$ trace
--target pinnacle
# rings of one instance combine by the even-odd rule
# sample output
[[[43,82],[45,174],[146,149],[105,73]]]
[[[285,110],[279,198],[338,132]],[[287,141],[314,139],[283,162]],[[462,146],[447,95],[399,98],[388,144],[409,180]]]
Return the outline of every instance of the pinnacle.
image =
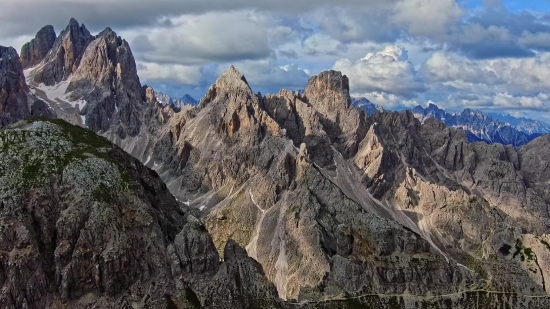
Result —
[[[250,89],[249,85],[246,79],[239,71],[236,67],[232,65],[229,69],[218,78],[215,84],[224,88],[243,88]]]

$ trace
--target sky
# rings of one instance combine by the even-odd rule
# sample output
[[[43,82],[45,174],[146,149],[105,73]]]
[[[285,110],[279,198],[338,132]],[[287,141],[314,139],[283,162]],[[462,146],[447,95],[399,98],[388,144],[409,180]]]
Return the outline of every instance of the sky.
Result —
[[[311,76],[330,69],[341,71],[349,77],[351,95],[364,97],[388,109],[401,109],[434,103],[449,111],[460,111],[466,108],[528,117],[550,122],[550,0],[296,0],[1,0],[0,21],[0,44],[18,49],[33,37],[42,26],[52,24],[59,35],[72,17],[85,24],[93,35],[109,26],[129,42],[137,62],[138,72],[142,82],[172,96],[180,97],[187,93],[199,99],[219,75],[233,64],[243,73],[255,92],[276,93],[283,88],[294,90],[303,89]]]

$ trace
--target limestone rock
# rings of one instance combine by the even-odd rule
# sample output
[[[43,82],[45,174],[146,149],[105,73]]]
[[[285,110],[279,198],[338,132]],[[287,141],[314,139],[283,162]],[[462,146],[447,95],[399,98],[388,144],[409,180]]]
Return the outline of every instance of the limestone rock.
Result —
[[[121,138],[127,135],[134,136],[140,131],[141,120],[136,110],[142,106],[145,99],[142,95],[141,87],[134,58],[127,42],[119,37],[108,27],[96,37],[87,47],[81,58],[80,64],[71,79],[67,89],[71,94],[69,99],[75,100],[79,99],[87,102],[80,114],[86,115],[86,126],[95,132],[105,132],[113,126]]]
[[[75,72],[79,65],[83,54],[87,46],[94,38],[89,32],[84,25],[80,25],[75,19],[71,19],[68,26],[60,34],[57,38],[51,50],[44,59],[44,65],[38,69],[37,73],[34,77],[34,82],[38,84],[42,83],[47,86],[51,86],[62,81],[67,79],[71,74]]]
[[[0,159],[2,170],[0,177],[0,235],[2,251],[0,255],[0,303],[2,308],[128,308],[132,307],[147,308],[228,308],[229,304],[241,308],[256,308],[255,304],[269,304],[273,308],[279,307],[274,287],[264,276],[260,265],[247,257],[245,251],[232,243],[228,245],[225,253],[226,261],[220,264],[218,254],[207,231],[191,209],[178,203],[156,174],[107,140],[87,130],[73,126],[61,120],[48,121],[21,121],[0,132]]]
[[[35,37],[29,42],[23,45],[21,51],[21,61],[24,69],[30,68],[35,66],[39,64],[46,56],[53,46],[56,40],[56,34],[52,25],[48,25],[39,30]]]
[[[55,113],[44,102],[29,94],[29,89],[26,83],[21,62],[17,53],[13,48],[0,46],[0,128],[19,120],[31,117],[45,117],[50,118],[55,117]]]

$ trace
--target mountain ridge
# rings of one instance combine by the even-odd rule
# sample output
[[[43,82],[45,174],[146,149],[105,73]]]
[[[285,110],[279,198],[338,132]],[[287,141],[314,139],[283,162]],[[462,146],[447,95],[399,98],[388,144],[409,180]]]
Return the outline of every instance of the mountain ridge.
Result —
[[[429,118],[435,118],[450,126],[462,129],[469,132],[470,141],[484,141],[488,143],[493,143],[510,144],[516,147],[524,145],[541,135],[545,133],[550,133],[550,126],[544,126],[544,124],[533,120],[527,121],[514,118],[510,116],[506,118],[511,121],[511,118],[518,120],[516,125],[496,120],[489,114],[467,108],[463,112],[449,113],[440,108],[432,102],[426,109],[420,105],[411,110],[415,116],[422,122]],[[525,132],[530,129],[525,128],[526,125],[535,126],[542,132]],[[526,123],[523,127],[520,125]]]
[[[73,74],[49,88],[40,76],[55,76],[44,71],[56,68],[47,57],[39,67],[27,71],[27,80],[44,82],[29,86],[57,109],[66,111],[74,103],[73,118],[61,115],[74,123],[88,127],[112,141],[158,174],[175,197],[195,210],[203,221],[218,254],[238,244],[256,261],[287,307],[297,302],[312,307],[331,299],[353,299],[378,306],[395,302],[396,308],[416,308],[414,295],[462,295],[441,300],[423,300],[425,306],[437,306],[439,301],[464,308],[480,294],[461,294],[467,291],[491,290],[511,293],[531,308],[547,308],[550,252],[545,244],[550,242],[549,196],[546,189],[549,144],[548,135],[544,135],[517,149],[499,144],[469,143],[465,131],[452,128],[433,118],[420,122],[411,111],[393,112],[378,110],[371,115],[355,107],[349,93],[349,80],[339,72],[328,71],[312,77],[302,93],[282,90],[277,94],[263,96],[253,93],[242,74],[233,66],[213,84],[197,106],[188,106],[177,112],[157,100],[153,89],[140,84],[129,45],[107,30],[87,45]],[[518,302],[492,295],[482,295],[477,308],[492,300],[513,306]],[[364,295],[401,295],[394,298],[358,299]],[[89,84],[98,84],[99,92],[91,95]],[[73,102],[85,95],[82,109]],[[324,302],[327,308],[347,304]],[[66,85],[62,95],[55,91]],[[230,250],[244,257],[243,251]]]

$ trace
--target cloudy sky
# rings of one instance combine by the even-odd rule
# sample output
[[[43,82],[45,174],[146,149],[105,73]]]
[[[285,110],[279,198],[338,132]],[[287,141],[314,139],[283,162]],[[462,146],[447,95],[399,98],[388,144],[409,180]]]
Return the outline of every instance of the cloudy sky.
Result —
[[[550,121],[550,2],[545,0],[313,0],[176,0],[1,0],[0,21],[0,45],[10,45],[18,49],[46,24],[53,24],[58,34],[73,16],[94,34],[109,26],[130,43],[135,55],[141,81],[173,96],[181,96],[187,92],[199,99],[219,74],[233,64],[244,74],[254,90],[273,93],[282,88],[299,89],[304,88],[310,76],[329,69],[339,70],[349,76],[352,94],[365,97],[390,109],[398,109],[433,102],[449,110],[461,110],[468,107],[491,112],[498,112]]]

